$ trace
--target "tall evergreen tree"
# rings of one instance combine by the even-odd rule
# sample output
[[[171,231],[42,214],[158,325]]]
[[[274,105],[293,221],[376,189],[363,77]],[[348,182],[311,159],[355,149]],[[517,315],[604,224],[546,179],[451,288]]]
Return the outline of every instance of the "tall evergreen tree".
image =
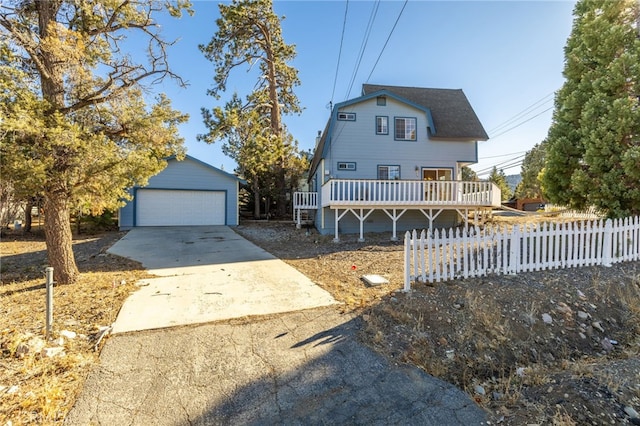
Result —
[[[608,213],[609,217],[620,217],[632,214],[640,214],[640,32],[640,4],[635,0],[581,0],[575,5],[573,29],[565,48],[565,63],[564,74],[566,81],[556,96],[553,120],[547,139],[547,157],[542,178],[545,194],[550,201],[580,209],[594,206]]]
[[[516,188],[515,195],[519,198],[538,198],[542,196],[542,189],[540,181],[540,175],[544,167],[545,157],[545,142],[537,144],[530,150],[526,154],[523,160],[521,175],[522,179]]]
[[[177,125],[186,120],[186,116],[172,109],[168,98],[161,96],[151,105],[146,104],[143,84],[175,76],[168,67],[166,52],[167,42],[162,38],[153,16],[166,10],[176,17],[189,6],[187,1],[123,0],[7,0],[0,4],[0,154],[3,178],[8,176],[22,193],[42,194],[44,198],[45,230],[48,257],[58,283],[74,283],[79,276],[73,253],[70,211],[79,209],[100,213],[103,209],[116,207],[127,195],[126,188],[142,183],[165,166],[164,157],[183,154],[182,139],[177,136]],[[124,48],[124,40],[134,33],[138,42],[147,42],[144,52],[139,52],[136,62]]]
[[[282,121],[283,114],[300,113],[299,100],[292,90],[300,84],[297,70],[287,63],[295,58],[295,46],[286,44],[283,39],[281,30],[280,19],[273,11],[272,0],[233,0],[231,4],[219,4],[220,17],[216,22],[219,29],[208,44],[199,46],[206,58],[214,63],[215,67],[214,87],[207,92],[217,99],[226,89],[226,83],[233,69],[243,66],[250,68],[257,62],[260,71],[254,91],[246,96],[246,103],[240,107],[244,114],[256,114],[267,119],[257,119],[252,122],[258,127],[254,132],[263,136],[269,145],[265,154],[268,158],[275,153],[279,158],[274,167],[278,197],[278,214],[283,216],[286,211],[286,173],[287,155],[292,151],[288,145],[290,140]],[[212,144],[216,139],[233,137],[233,127],[224,119],[238,114],[217,107],[212,110],[202,108],[204,121],[209,130],[208,134],[199,136],[199,139]],[[247,165],[239,164],[241,169],[248,169]]]
[[[508,183],[505,175],[503,170],[499,170],[494,166],[489,176],[488,180],[496,185],[500,189],[501,193],[501,201],[509,200],[512,196],[513,192]]]

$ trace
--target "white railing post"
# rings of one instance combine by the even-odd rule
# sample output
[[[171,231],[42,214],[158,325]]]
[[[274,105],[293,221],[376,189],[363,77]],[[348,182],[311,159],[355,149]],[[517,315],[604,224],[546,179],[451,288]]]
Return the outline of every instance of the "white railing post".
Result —
[[[603,236],[603,251],[602,262],[603,266],[608,267],[612,266],[612,253],[613,225],[611,219],[607,219],[605,223],[605,228]]]
[[[404,243],[404,286],[403,291],[408,293],[411,289],[411,273],[410,269],[411,267],[410,263],[411,253],[410,254],[411,246],[410,248],[411,242],[411,236],[408,230],[405,234]]]

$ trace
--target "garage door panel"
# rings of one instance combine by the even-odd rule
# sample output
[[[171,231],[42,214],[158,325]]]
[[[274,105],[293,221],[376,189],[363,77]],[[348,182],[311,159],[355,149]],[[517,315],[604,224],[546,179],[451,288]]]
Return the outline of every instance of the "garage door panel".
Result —
[[[136,226],[168,226],[225,225],[225,193],[221,191],[160,190],[137,190],[136,199]]]

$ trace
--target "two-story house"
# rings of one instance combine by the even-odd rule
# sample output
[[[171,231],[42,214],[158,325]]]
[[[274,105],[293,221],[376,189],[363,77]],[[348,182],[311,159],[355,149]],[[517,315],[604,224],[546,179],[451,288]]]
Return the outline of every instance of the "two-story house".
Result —
[[[323,234],[334,234],[337,241],[340,233],[359,233],[362,241],[365,232],[392,231],[394,240],[398,231],[456,225],[469,217],[469,213],[487,211],[500,205],[500,191],[494,184],[482,181],[462,181],[462,167],[478,162],[477,143],[488,139],[487,134],[462,90],[386,86],[365,84],[361,96],[335,105],[330,118],[316,145],[309,175],[310,192],[299,192],[294,195],[294,218],[299,225],[303,211],[313,218],[316,228]]]

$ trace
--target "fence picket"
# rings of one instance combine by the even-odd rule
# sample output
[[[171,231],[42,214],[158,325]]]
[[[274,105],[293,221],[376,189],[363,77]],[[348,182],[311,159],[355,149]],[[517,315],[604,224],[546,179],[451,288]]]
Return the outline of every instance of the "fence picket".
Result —
[[[640,260],[640,217],[611,220],[589,219],[573,222],[548,223],[495,227],[488,227],[481,231],[478,227],[421,231],[419,238],[416,230],[405,233],[404,271],[405,291],[409,291],[411,280],[435,282],[494,274],[516,274],[522,271],[527,271],[599,265],[609,266],[613,263]]]

